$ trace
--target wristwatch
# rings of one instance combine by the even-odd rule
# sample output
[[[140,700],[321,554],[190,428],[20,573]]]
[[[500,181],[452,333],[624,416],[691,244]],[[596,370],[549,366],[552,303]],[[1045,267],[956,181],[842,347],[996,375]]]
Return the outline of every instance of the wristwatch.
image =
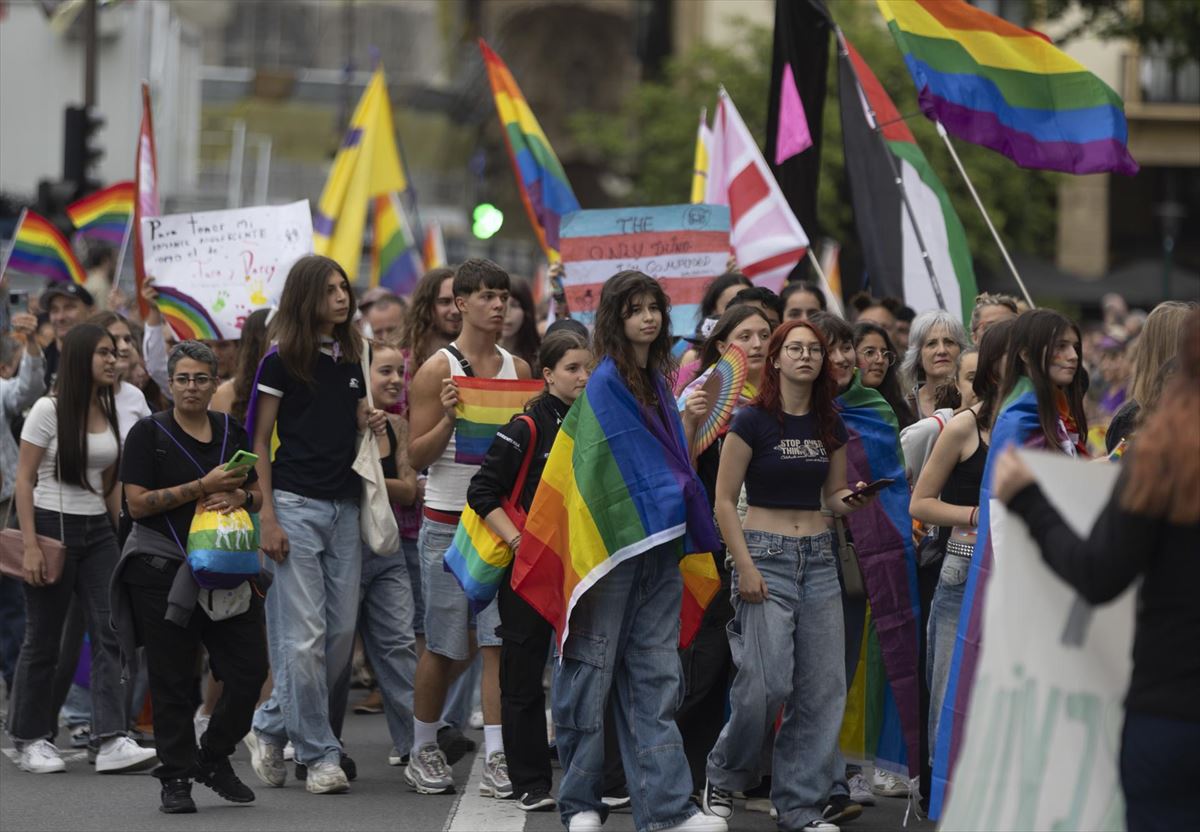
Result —
[[[240,488],[245,496],[245,501],[242,507],[249,511],[253,512],[253,494],[248,489]]]

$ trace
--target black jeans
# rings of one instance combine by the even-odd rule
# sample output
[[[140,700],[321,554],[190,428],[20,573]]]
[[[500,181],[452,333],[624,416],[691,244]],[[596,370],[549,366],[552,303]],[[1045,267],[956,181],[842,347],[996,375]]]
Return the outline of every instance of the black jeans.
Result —
[[[1191,722],[1127,711],[1123,729],[1119,765],[1126,806],[1126,824],[1128,832],[1175,832],[1179,830],[1200,828],[1200,806],[1189,790],[1174,782],[1171,773],[1185,771],[1194,765],[1196,748],[1200,743],[1200,722]]]
[[[676,721],[680,731],[693,780],[693,792],[699,791],[705,784],[707,759],[725,724],[729,689],[734,675],[727,628],[734,614],[730,599],[730,574],[722,569],[719,573],[722,585],[707,608],[694,640],[681,654],[684,670],[685,692],[683,703],[676,713]]]
[[[552,790],[551,764],[546,723],[546,706],[542,680],[553,637],[553,630],[548,622],[511,588],[510,574],[501,581],[497,602],[501,621],[496,633],[502,637],[499,677],[501,692],[502,733],[509,774],[515,795]],[[620,793],[625,787],[625,778],[609,707],[605,721],[605,765],[603,791],[605,795]]]
[[[155,744],[161,765],[153,773],[161,779],[193,777],[196,770],[196,746],[193,723],[195,673],[201,644],[207,649],[214,678],[223,682],[223,689],[201,744],[209,758],[228,757],[249,731],[259,693],[269,671],[262,601],[255,592],[248,612],[220,621],[213,621],[197,606],[185,628],[165,620],[172,568],[167,571],[163,583],[156,582],[149,561],[136,555],[122,574],[131,598],[138,641],[145,646],[153,708]]]
[[[90,516],[63,514],[66,557],[62,579],[54,585],[37,588],[25,585],[26,629],[15,676],[10,710],[9,729],[14,739],[28,741],[53,738],[57,727],[57,711],[54,706],[54,682],[62,635],[72,597],[77,598],[82,608],[91,642],[92,737],[103,739],[127,733],[128,721],[116,635],[109,625],[109,582],[118,558],[115,534],[108,514]],[[35,509],[36,530],[39,534],[57,539],[60,535],[58,512]]]

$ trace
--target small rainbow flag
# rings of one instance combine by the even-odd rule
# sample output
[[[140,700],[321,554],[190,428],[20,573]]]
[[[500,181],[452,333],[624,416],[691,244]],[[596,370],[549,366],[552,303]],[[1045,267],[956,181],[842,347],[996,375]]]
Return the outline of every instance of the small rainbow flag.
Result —
[[[3,270],[39,275],[54,281],[82,284],[85,280],[85,273],[65,236],[47,219],[32,211],[24,211],[15,233],[12,248]]]
[[[180,340],[219,340],[223,338],[214,320],[200,302],[179,290],[174,288],[159,286],[157,304],[162,314]]]
[[[708,604],[721,585],[711,553],[720,545],[705,492],[691,465],[678,412],[666,381],[658,380],[659,413],[650,413],[624,386],[612,358],[604,358],[592,375],[584,392],[571,407],[556,438],[531,507],[512,574],[512,587],[555,628],[560,648],[568,638],[570,613],[582,595],[622,562],[670,542],[677,543],[683,582],[680,617],[680,643],[685,646],[694,636]]]
[[[431,223],[426,226],[423,244],[423,263],[426,271],[446,266],[446,258],[445,243],[440,223]]]
[[[581,209],[563,169],[543,131],[505,63],[481,38],[479,46],[492,89],[497,110],[523,202],[536,235],[549,261],[558,262],[559,228],[563,215]]]
[[[374,217],[370,285],[384,287],[401,296],[411,293],[422,273],[422,264],[420,254],[415,245],[412,234],[396,193],[374,197]]]
[[[1101,80],[1038,33],[1017,26],[959,0],[876,0],[918,90],[920,106],[925,115],[959,138],[1001,152],[1022,167],[1081,174],[1112,172],[1133,175],[1140,169],[1127,149],[1128,129],[1122,99]]]
[[[473,377],[456,377],[458,392],[455,429],[455,461],[462,464],[481,465],[498,430],[523,410],[528,401],[544,390],[544,383],[539,379],[488,379]]]
[[[107,243],[117,248],[121,247],[131,226],[134,211],[135,185],[132,181],[120,182],[82,198],[67,207],[66,212],[79,235],[89,239]]]
[[[468,504],[462,512],[451,546],[444,555],[444,569],[454,575],[462,587],[472,611],[477,613],[486,607],[495,597],[505,573],[512,561],[513,554],[506,544]]]

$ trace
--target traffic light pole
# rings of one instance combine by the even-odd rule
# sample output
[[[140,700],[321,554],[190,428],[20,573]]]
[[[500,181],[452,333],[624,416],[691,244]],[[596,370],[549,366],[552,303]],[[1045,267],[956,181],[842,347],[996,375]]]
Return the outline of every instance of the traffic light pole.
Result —
[[[98,0],[86,0],[85,17],[85,50],[84,73],[84,107],[89,110],[96,105],[96,72],[98,37]]]

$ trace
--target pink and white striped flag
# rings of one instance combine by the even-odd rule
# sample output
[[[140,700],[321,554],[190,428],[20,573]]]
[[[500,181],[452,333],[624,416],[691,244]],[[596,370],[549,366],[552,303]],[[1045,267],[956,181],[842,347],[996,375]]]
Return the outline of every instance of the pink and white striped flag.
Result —
[[[788,275],[807,252],[809,239],[788,204],[756,143],[726,91],[721,88],[713,128],[713,136],[705,203],[730,206],[730,244],[739,269],[755,283],[777,292],[782,289]]]

